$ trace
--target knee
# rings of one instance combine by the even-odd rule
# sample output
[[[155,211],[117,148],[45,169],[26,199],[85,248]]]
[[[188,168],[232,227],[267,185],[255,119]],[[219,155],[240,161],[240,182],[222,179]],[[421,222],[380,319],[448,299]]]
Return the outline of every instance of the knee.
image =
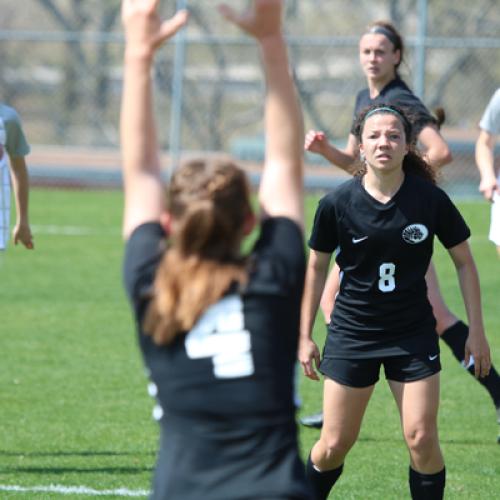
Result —
[[[458,319],[449,309],[445,308],[438,309],[432,309],[436,320],[436,331],[438,335],[442,335],[449,327],[456,323]]]
[[[406,432],[405,433],[405,439],[411,455],[414,456],[425,457],[433,453],[437,445],[439,448],[437,427],[428,425],[430,426],[422,426],[416,427]]]
[[[321,438],[324,452],[324,458],[326,462],[331,463],[335,463],[335,465],[338,461],[342,461],[354,444],[356,438],[351,438],[347,436],[343,435],[332,435]]]

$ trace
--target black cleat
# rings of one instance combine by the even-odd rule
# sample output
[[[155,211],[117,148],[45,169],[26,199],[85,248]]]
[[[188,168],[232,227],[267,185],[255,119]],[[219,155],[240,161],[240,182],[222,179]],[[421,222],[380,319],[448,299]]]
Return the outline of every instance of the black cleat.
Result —
[[[319,413],[314,414],[300,418],[299,421],[304,426],[313,428],[322,429],[321,428],[323,424],[323,412],[319,412]],[[499,438],[500,440],[500,435]]]

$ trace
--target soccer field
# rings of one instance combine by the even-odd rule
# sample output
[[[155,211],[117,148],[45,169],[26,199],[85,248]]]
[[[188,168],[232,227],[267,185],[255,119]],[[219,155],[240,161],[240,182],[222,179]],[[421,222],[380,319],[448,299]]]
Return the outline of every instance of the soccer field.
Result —
[[[34,189],[30,198],[36,250],[31,252],[11,247],[0,259],[1,361],[0,371],[0,498],[98,498],[145,497],[149,488],[157,443],[157,428],[151,417],[152,401],[147,394],[139,351],[136,347],[132,320],[121,285],[121,264],[123,248],[120,232],[122,194],[115,191],[73,191]],[[442,345],[442,400],[440,414],[440,434],[447,467],[447,499],[498,498],[500,490],[500,446],[496,444],[497,426],[494,410],[488,395],[456,362],[446,346]],[[407,485],[408,458],[400,431],[396,408],[386,384],[382,378],[369,406],[359,440],[347,460],[344,474],[335,488],[336,499],[400,499],[409,497]],[[473,232],[472,245],[481,277],[485,320],[494,362],[500,366],[500,316],[498,312],[500,285],[500,263],[494,247],[487,239],[490,206],[480,201],[458,204]],[[465,320],[456,278],[450,259],[437,242],[435,258],[444,293],[451,308]],[[302,379],[300,389],[303,402],[301,415],[319,410],[321,402],[321,384]],[[319,432],[301,427],[302,452],[305,457]],[[311,195],[307,201],[309,225],[318,199]],[[316,339],[322,339],[324,327],[318,320]]]

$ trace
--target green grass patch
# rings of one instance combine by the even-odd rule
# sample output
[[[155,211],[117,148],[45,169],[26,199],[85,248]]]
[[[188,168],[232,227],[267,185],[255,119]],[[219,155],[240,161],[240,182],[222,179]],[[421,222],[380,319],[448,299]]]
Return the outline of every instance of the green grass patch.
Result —
[[[11,246],[0,258],[1,363],[0,368],[0,485],[39,486],[46,485],[83,486],[100,490],[123,488],[134,490],[149,490],[157,443],[157,428],[151,418],[152,402],[146,393],[146,386],[130,313],[121,285],[121,266],[123,245],[120,234],[122,194],[114,191],[70,191],[39,189],[32,192],[31,203],[36,249],[32,252]],[[456,362],[447,348],[442,346],[442,402],[440,416],[441,437],[448,470],[447,498],[496,498],[500,489],[500,446],[495,443],[497,428],[493,406],[487,394]],[[336,497],[346,499],[408,499],[407,477],[408,457],[401,435],[396,407],[383,379],[378,385],[367,412],[360,438],[348,458],[345,473],[336,488]],[[494,360],[500,365],[500,318],[497,311],[500,286],[500,263],[494,247],[486,238],[490,208],[485,202],[458,204],[473,231],[472,245],[482,281],[485,319]],[[464,318],[463,308],[453,267],[446,253],[436,244],[436,263],[444,293],[452,310]],[[317,411],[321,404],[321,384],[302,379],[300,387],[303,404],[300,415]],[[304,458],[318,436],[318,431],[301,428],[301,443]],[[62,498],[56,493],[10,493],[0,491],[0,498]],[[319,197],[312,195],[307,198],[307,217],[309,226]],[[318,321],[315,336],[321,344],[324,335],[324,326]]]

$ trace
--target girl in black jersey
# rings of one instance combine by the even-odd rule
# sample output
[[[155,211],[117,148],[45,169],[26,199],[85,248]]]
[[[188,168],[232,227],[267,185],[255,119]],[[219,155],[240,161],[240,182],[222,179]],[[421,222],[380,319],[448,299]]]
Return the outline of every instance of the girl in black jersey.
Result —
[[[293,399],[293,381],[299,330],[299,315],[305,269],[303,238],[303,211],[302,118],[288,64],[286,45],[281,27],[282,0],[254,0],[248,13],[239,14],[227,6],[221,6],[221,13],[258,42],[267,84],[265,110],[266,154],[259,191],[261,214],[261,233],[248,259],[240,255],[240,242],[252,229],[255,222],[245,173],[229,160],[199,159],[177,169],[165,194],[162,183],[153,113],[151,74],[153,58],[158,47],[184,25],[188,16],[184,10],[162,23],[157,13],[158,0],[123,0],[122,13],[126,41],[121,126],[125,199],[123,230],[127,241],[124,268],[125,285],[134,311],[140,347],[163,413],[160,423],[161,437],[152,495],[157,500],[309,499],[303,464],[299,458]]]
[[[325,499],[341,473],[345,457],[357,439],[362,419],[382,366],[400,413],[404,435],[410,456],[409,480],[412,499],[442,499],[445,485],[445,467],[439,444],[437,426],[440,363],[434,316],[427,295],[425,276],[432,254],[434,235],[447,248],[456,268],[470,324],[469,336],[465,348],[465,361],[475,358],[475,376],[486,376],[490,369],[489,347],[483,329],[478,275],[467,241],[470,232],[462,217],[445,193],[434,185],[433,169],[411,149],[411,123],[400,108],[376,104],[360,115],[355,129],[360,151],[365,159],[365,172],[342,185],[319,202],[309,243],[311,250],[306,275],[301,322],[300,359],[306,377],[318,378],[313,366],[319,350],[310,336],[323,289],[332,252],[336,251],[336,261],[341,271],[341,282],[320,367],[324,376],[324,422],[320,438],[312,448],[306,470],[317,499]]]
[[[424,149],[427,162],[436,169],[450,162],[451,156],[448,146],[440,134],[436,120],[407,86],[398,73],[398,69],[403,59],[404,45],[402,37],[392,24],[382,21],[377,21],[369,26],[367,32],[361,37],[359,46],[360,62],[369,86],[357,94],[354,115],[354,119],[358,116],[361,110],[370,105],[383,103],[392,104],[411,111],[415,138]],[[448,308],[441,294],[435,269],[432,262],[426,276],[429,297],[437,323],[436,328],[437,333],[451,349],[456,358],[461,364],[464,360],[464,348],[468,333],[468,326],[458,319]],[[359,167],[358,140],[352,128],[345,150],[340,150],[331,145],[323,133],[312,130],[306,135],[305,149],[322,155],[332,163],[352,173]],[[334,266],[327,280],[321,302],[321,308],[327,323],[329,323],[339,285],[338,267]],[[488,377],[477,379],[486,388],[494,403],[500,423],[500,376],[493,367]],[[301,420],[303,424],[320,428],[322,421],[322,414],[317,414],[305,417]],[[467,368],[474,375],[474,359]]]

